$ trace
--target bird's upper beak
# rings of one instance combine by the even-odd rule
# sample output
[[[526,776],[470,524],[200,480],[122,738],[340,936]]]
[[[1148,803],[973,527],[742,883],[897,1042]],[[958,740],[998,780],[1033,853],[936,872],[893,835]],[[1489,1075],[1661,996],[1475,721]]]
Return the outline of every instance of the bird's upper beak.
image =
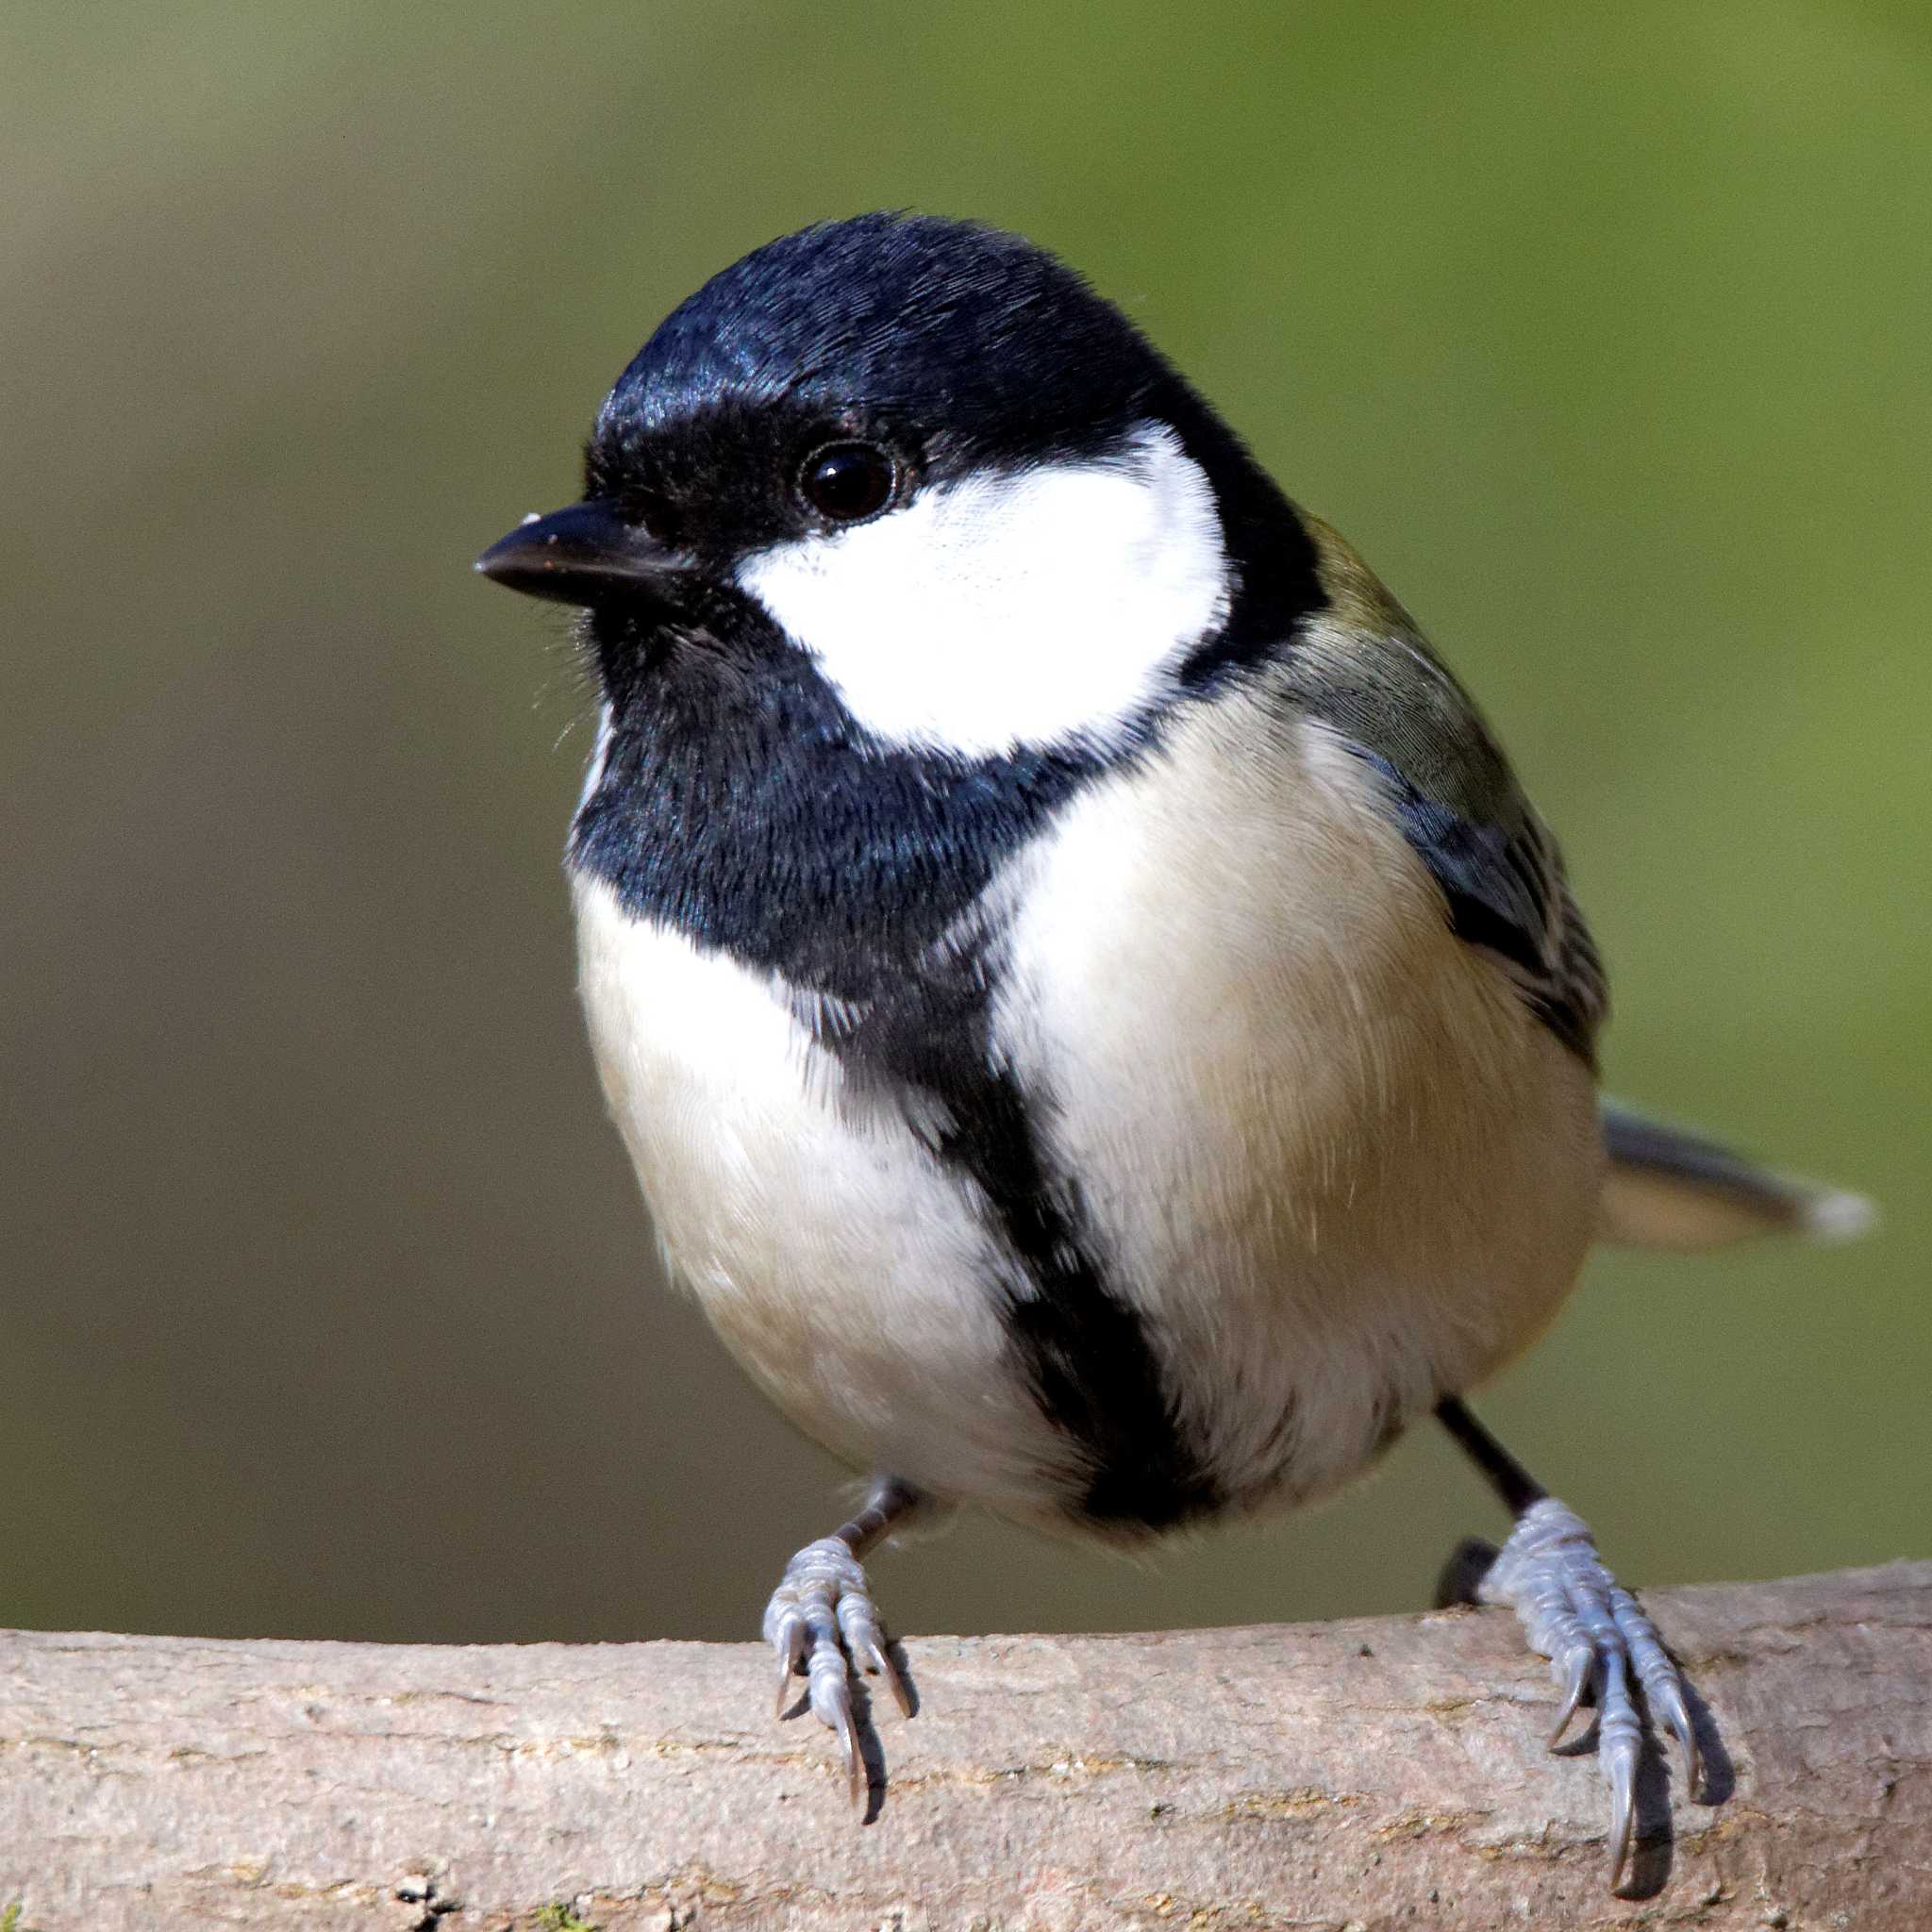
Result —
[[[476,571],[497,583],[544,599],[589,607],[612,594],[658,583],[688,567],[686,560],[608,503],[593,499],[529,519],[488,548],[475,562]]]

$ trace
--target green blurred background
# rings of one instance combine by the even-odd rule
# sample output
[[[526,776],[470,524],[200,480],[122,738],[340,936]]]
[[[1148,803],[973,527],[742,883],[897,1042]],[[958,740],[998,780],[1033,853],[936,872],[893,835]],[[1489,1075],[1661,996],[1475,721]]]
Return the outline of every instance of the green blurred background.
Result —
[[[1887,1232],[1858,1248],[1598,1259],[1557,1331],[1489,1395],[1485,1412],[1639,1581],[1763,1574],[1932,1552],[1928,1219],[1932,344],[1932,24],[1907,4],[1134,6],[654,6],[129,5],[11,9],[0,56],[0,441],[6,462],[0,1046],[0,1624],[411,1639],[747,1637],[784,1557],[830,1524],[840,1474],[765,1408],[657,1274],[648,1229],[582,1045],[558,851],[587,739],[558,619],[473,579],[469,559],[521,514],[571,497],[577,442],[604,389],[665,308],[750,245],[811,219],[883,204],[974,214],[1024,230],[1084,267],[1195,375],[1292,491],[1353,536],[1485,700],[1569,855],[1616,976],[1607,1074],[1626,1095],[1882,1197]],[[1420,1432],[1370,1485],[1316,1516],[1215,1538],[1144,1568],[974,1520],[877,1566],[888,1613],[907,1632],[1277,1619],[1417,1606],[1454,1538],[1499,1518],[1436,1431]]]

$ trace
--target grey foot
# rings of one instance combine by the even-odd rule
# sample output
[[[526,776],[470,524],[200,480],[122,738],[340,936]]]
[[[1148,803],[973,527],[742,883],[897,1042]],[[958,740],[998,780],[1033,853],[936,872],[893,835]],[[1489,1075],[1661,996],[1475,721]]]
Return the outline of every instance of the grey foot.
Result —
[[[793,1674],[802,1670],[808,1678],[809,1709],[838,1738],[843,1756],[850,1798],[856,1807],[863,1801],[866,1786],[853,1711],[847,1666],[882,1677],[903,1714],[910,1716],[911,1703],[904,1682],[890,1657],[862,1566],[844,1539],[836,1536],[816,1541],[793,1556],[764,1613],[763,1633],[777,1659],[776,1711],[782,1715],[791,1697]]]
[[[1701,1783],[1698,1749],[1681,1679],[1651,1621],[1602,1564],[1586,1524],[1563,1504],[1548,1497],[1527,1507],[1478,1589],[1480,1600],[1513,1607],[1532,1648],[1547,1657],[1565,1698],[1550,1740],[1553,1747],[1560,1741],[1587,1690],[1593,1690],[1598,1714],[1598,1757],[1610,1797],[1609,1883],[1613,1892],[1623,1880],[1633,1844],[1636,1777],[1644,1732],[1629,1682],[1633,1671],[1651,1717],[1676,1739],[1683,1752],[1686,1796],[1696,1797]]]

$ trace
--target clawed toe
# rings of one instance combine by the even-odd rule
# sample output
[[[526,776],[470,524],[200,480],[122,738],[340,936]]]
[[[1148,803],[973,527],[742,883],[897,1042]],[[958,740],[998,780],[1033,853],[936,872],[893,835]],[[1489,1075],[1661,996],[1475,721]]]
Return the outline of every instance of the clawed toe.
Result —
[[[850,1672],[853,1668],[882,1678],[902,1713],[910,1716],[911,1702],[904,1678],[891,1657],[862,1567],[846,1542],[835,1536],[813,1542],[793,1557],[765,1612],[763,1630],[776,1659],[776,1713],[782,1717],[791,1699],[795,1674],[802,1671],[808,1679],[807,1700],[813,1714],[838,1739],[850,1799],[856,1807],[863,1804],[868,1788],[851,1692]]]
[[[1636,1784],[1644,1729],[1631,1684],[1633,1674],[1651,1719],[1675,1739],[1682,1752],[1686,1794],[1698,1796],[1702,1768],[1683,1682],[1650,1619],[1602,1565],[1587,1525],[1561,1503],[1545,1497],[1528,1507],[1479,1588],[1480,1598],[1514,1608],[1532,1647],[1550,1659],[1552,1675],[1564,1694],[1550,1742],[1559,1743],[1586,1695],[1593,1693],[1598,1715],[1597,1752],[1609,1797],[1608,1850],[1610,1889],[1624,1882],[1635,1840]]]

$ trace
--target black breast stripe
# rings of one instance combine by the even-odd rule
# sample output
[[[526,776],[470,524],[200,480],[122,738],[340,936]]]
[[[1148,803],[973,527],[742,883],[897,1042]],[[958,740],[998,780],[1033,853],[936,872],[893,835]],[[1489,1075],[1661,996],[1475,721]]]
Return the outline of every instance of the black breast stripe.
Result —
[[[971,1182],[984,1203],[991,1227],[1018,1271],[1000,1282],[1001,1309],[1018,1362],[1044,1416],[1078,1446],[1088,1477],[1074,1507],[1094,1524],[1160,1530],[1212,1512],[1225,1500],[1220,1486],[1188,1441],[1140,1312],[1111,1287],[1074,1182],[1055,1171],[1041,1143],[1041,1103],[1025,1094],[1011,1073],[992,1065],[983,991],[973,1013],[954,1011],[954,1025],[923,1030],[927,1041],[950,1041],[958,1050],[922,1056],[921,1085],[941,1102],[945,1123],[931,1138],[938,1158]]]

